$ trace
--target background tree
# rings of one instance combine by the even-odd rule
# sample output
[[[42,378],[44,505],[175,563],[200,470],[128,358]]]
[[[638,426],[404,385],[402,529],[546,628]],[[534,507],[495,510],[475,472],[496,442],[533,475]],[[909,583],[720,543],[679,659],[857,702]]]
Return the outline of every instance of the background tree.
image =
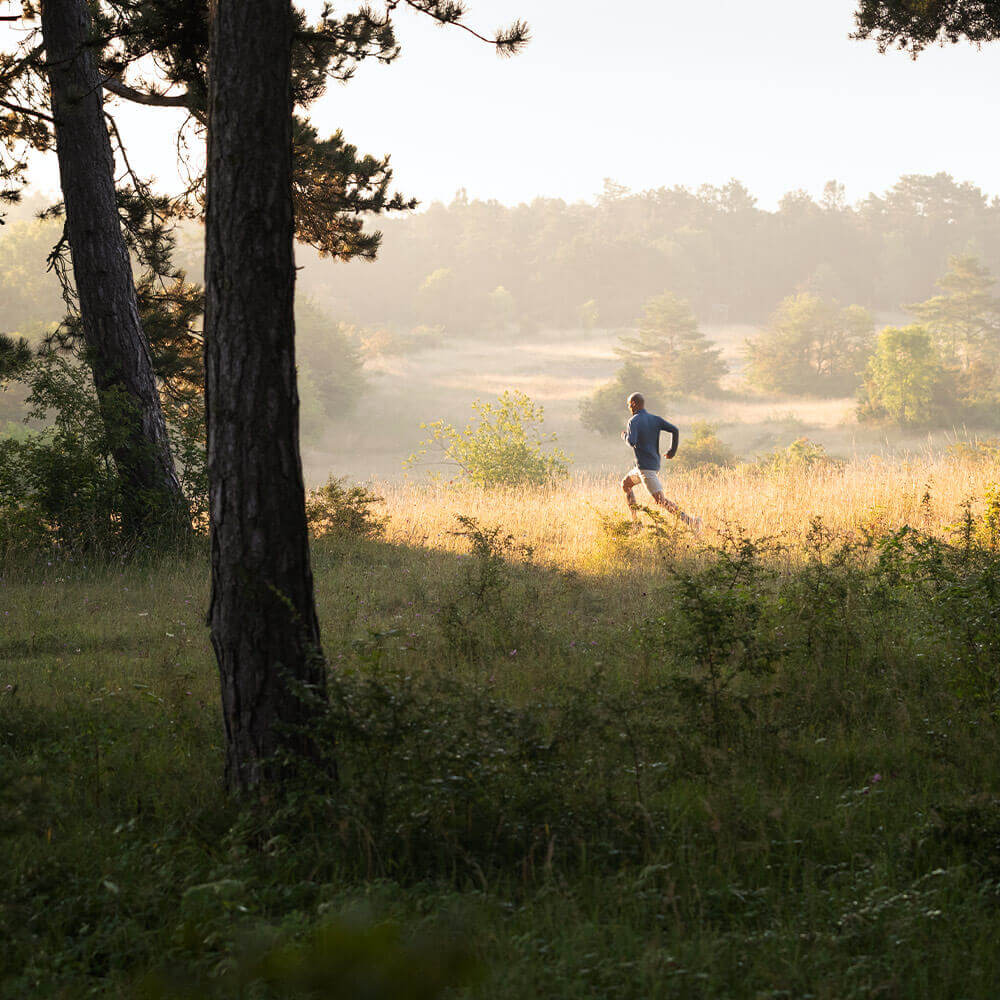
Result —
[[[856,305],[842,309],[807,292],[785,298],[779,305],[766,329],[747,343],[748,379],[763,390],[798,394],[811,393],[834,395],[853,392],[857,386],[872,342],[874,323],[868,311]]]
[[[625,407],[625,400],[634,392],[639,391],[645,396],[647,408],[652,412],[663,412],[671,398],[669,392],[648,370],[633,362],[626,361],[619,369],[614,379],[600,387],[580,403],[580,418],[583,425],[594,432],[611,436],[619,434],[626,424],[629,414]]]
[[[45,0],[41,10],[43,43],[51,93],[52,120],[66,215],[66,234],[70,247],[80,319],[80,328],[123,488],[123,520],[126,533],[137,538],[164,531],[183,531],[188,513],[172,458],[148,345],[142,330],[130,260],[119,222],[110,141],[104,119],[101,80],[90,44],[90,18],[85,0]]]
[[[341,422],[355,411],[368,384],[363,371],[363,362],[356,334],[347,326],[334,320],[311,299],[298,295],[295,304],[295,322],[296,352],[302,404],[302,433],[319,436],[333,423]]]
[[[878,334],[874,352],[869,361],[861,391],[858,411],[859,419],[870,421],[887,420],[902,426],[918,426],[931,424],[946,412],[950,398],[946,373],[929,332],[918,324],[901,328],[887,327]]]
[[[623,361],[645,371],[668,392],[679,394],[702,393],[710,394],[719,392],[719,379],[727,370],[718,350],[699,329],[697,320],[689,304],[671,292],[647,300],[638,323],[638,335],[623,338],[616,352]]]
[[[975,254],[963,254],[950,257],[948,272],[936,282],[942,293],[920,303],[907,307],[932,334],[943,360],[965,372],[975,366],[993,369],[1000,356],[1000,300],[991,293],[996,281]]]

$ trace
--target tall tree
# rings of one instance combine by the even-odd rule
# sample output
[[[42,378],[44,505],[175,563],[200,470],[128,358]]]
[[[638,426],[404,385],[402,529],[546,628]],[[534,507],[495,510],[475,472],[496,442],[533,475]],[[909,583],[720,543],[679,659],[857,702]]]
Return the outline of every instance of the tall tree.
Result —
[[[220,673],[227,751],[227,782],[233,791],[246,791],[283,774],[275,758],[283,750],[308,757],[317,753],[308,735],[308,720],[321,708],[325,685],[325,669],[313,593],[298,435],[298,401],[294,352],[293,47],[294,12],[289,0],[216,0],[210,27],[207,166],[205,363],[212,548],[212,588],[209,622]],[[462,11],[459,4],[422,0],[411,5],[457,22]]]
[[[937,348],[945,362],[967,370],[974,365],[994,367],[1000,359],[1000,300],[992,293],[996,280],[978,258],[971,254],[961,254],[950,257],[948,272],[936,282],[942,293],[907,308],[935,338]]]
[[[124,490],[123,527],[134,538],[148,537],[155,532],[184,530],[186,518],[184,498],[172,460],[150,352],[140,324],[138,304],[129,255],[119,222],[114,176],[114,161],[103,110],[102,82],[90,43],[90,19],[86,0],[44,0],[41,11],[45,63],[51,92],[52,120],[66,214],[66,233],[71,250],[82,336]]]
[[[324,694],[325,671],[313,593],[298,437],[298,398],[295,377],[291,53],[293,20],[290,0],[218,0],[212,21],[207,174],[205,359],[212,542],[212,589],[209,624],[220,671],[227,750],[227,781],[233,791],[247,790],[272,777],[273,757],[283,744],[299,754],[313,752],[302,729],[317,702],[303,697],[299,684]]]

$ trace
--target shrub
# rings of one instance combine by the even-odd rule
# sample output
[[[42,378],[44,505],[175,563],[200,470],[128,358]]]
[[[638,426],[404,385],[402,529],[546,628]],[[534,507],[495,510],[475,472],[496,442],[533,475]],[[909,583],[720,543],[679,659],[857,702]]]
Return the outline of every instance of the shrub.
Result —
[[[571,459],[558,447],[546,453],[545,446],[557,441],[555,434],[543,434],[544,410],[522,392],[508,389],[493,403],[473,402],[472,407],[475,415],[461,432],[443,419],[420,427],[432,433],[404,463],[407,468],[419,465],[429,452],[438,456],[441,462],[456,469],[461,477],[481,487],[536,485],[547,485],[567,477]]]
[[[383,535],[389,519],[387,515],[376,514],[371,508],[385,500],[362,485],[346,486],[346,478],[331,477],[323,486],[308,492],[305,506],[307,519],[312,537],[317,539],[330,537],[345,538],[378,538]]]
[[[805,437],[800,437],[785,448],[763,455],[758,460],[759,466],[770,471],[785,471],[796,469],[837,465],[838,460],[829,455],[824,446]]]
[[[947,450],[949,456],[955,460],[970,462],[995,461],[1000,458],[1000,439],[977,439],[970,441],[958,441],[949,446]]]
[[[713,467],[723,468],[730,467],[735,463],[736,456],[732,449],[717,436],[717,425],[704,422],[695,422],[692,427],[692,434],[689,440],[681,444],[674,460],[682,469]]]
[[[122,487],[113,458],[114,443],[106,428],[120,426],[128,401],[118,392],[105,393],[102,414],[89,370],[74,359],[51,352],[33,360],[16,374],[16,379],[28,387],[28,420],[51,423],[43,429],[0,441],[0,547],[8,551],[51,545],[66,551],[98,551],[108,554],[121,550]],[[202,400],[200,396],[181,402],[169,398],[165,403],[169,431],[182,482],[196,524],[207,516],[207,497]]]

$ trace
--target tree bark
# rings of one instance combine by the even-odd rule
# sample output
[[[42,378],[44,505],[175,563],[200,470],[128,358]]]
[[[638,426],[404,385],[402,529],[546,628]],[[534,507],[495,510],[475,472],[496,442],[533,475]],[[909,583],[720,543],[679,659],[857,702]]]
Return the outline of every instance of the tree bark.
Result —
[[[68,237],[87,357],[92,370],[102,415],[123,487],[123,530],[134,541],[190,531],[187,507],[173,462],[148,344],[141,327],[131,264],[118,217],[112,149],[103,111],[103,94],[95,57],[88,45],[91,24],[86,0],[45,0],[41,7],[42,28]]]
[[[273,756],[283,750],[311,758],[317,751],[305,729],[325,700],[325,670],[313,594],[299,444],[293,309],[294,285],[292,177],[291,10],[289,0],[216,0],[210,38],[209,127],[207,166],[205,363],[213,591],[208,619],[220,673],[227,753],[226,774],[230,789],[237,792],[282,779],[286,772]],[[311,699],[300,696],[303,685],[312,691]]]

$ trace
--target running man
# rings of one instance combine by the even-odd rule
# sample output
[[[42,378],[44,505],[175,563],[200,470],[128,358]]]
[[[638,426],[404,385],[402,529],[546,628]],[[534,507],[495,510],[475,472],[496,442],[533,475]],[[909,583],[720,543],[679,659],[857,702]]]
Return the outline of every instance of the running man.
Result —
[[[658,473],[660,469],[659,435],[662,430],[670,433],[672,437],[670,448],[663,456],[667,459],[672,459],[677,451],[679,436],[678,428],[661,417],[646,411],[644,397],[636,391],[627,398],[626,405],[632,415],[621,437],[633,448],[637,464],[626,476],[621,483],[633,522],[638,525],[637,508],[634,490],[641,480],[657,505],[676,516],[698,534],[701,530],[703,520],[699,517],[691,517],[665,496]]]

